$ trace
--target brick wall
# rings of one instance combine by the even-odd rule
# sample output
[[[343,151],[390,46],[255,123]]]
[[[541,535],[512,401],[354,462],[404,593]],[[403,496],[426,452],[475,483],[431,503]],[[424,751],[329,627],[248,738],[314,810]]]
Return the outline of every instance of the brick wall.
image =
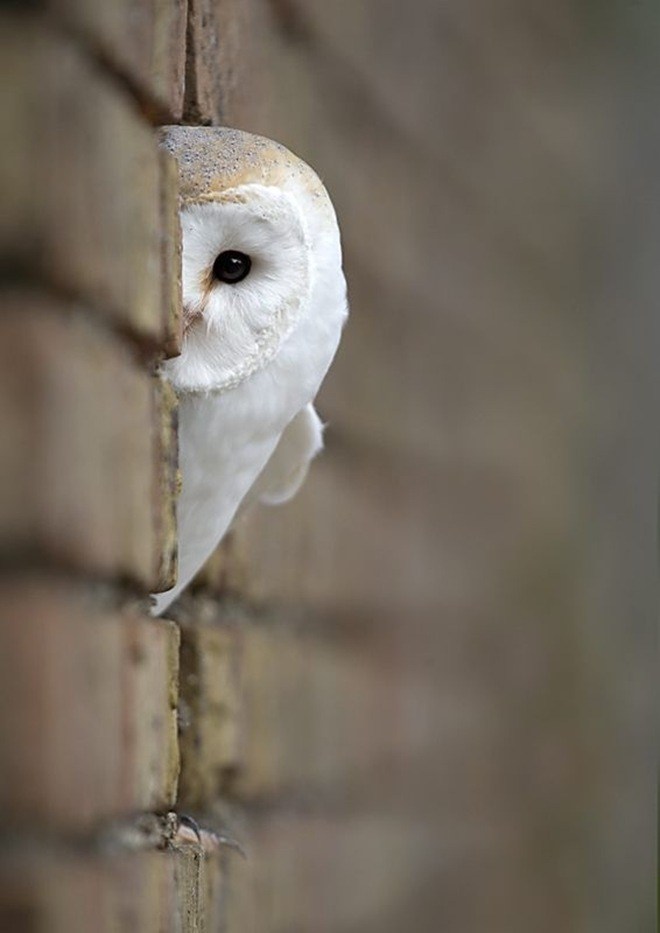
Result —
[[[658,23],[642,4],[449,3],[297,0],[43,0],[0,13],[3,210],[1,214],[0,443],[0,929],[11,931],[219,931],[227,933],[383,933],[407,928],[435,933],[649,930],[652,926],[652,674],[656,433],[652,428],[656,392],[653,233],[653,117],[658,103],[652,51]],[[316,166],[335,200],[343,230],[353,318],[320,402],[329,447],[293,504],[252,514],[220,549],[166,621],[149,619],[147,593],[170,586],[175,572],[176,405],[153,371],[180,343],[176,168],[156,147],[154,127],[179,122],[233,125],[277,138]],[[205,830],[202,841],[176,828],[171,811],[194,816]]]

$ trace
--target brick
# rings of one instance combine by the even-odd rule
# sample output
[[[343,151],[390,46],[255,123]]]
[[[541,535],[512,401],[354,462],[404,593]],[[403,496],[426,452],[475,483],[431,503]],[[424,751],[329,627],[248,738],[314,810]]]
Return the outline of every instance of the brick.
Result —
[[[5,189],[12,192],[0,223],[0,252],[4,266],[21,279],[46,281],[62,293],[74,297],[105,313],[112,322],[144,339],[160,340],[163,328],[163,287],[161,281],[161,200],[158,151],[153,132],[139,117],[130,98],[108,80],[62,35],[48,32],[38,18],[14,19],[2,16],[1,46],[2,82],[12,89],[13,101],[4,106],[2,118],[7,144],[0,155],[0,173]]]
[[[188,932],[224,930],[224,901],[226,897],[225,888],[226,884],[223,872],[220,853],[207,854],[197,845],[181,846],[174,859],[176,904],[178,924],[177,930]]]
[[[481,107],[492,108],[498,100],[498,118],[504,109],[526,110],[531,104],[539,109],[558,104],[556,89],[549,78],[557,75],[538,68],[541,61],[550,66],[561,47],[561,68],[565,68],[584,35],[574,5],[564,1],[549,6],[540,2],[510,3],[505,11],[494,12],[487,0],[468,5],[456,3],[439,6],[431,0],[419,0],[409,9],[372,0],[361,3],[358,10],[349,0],[328,4],[320,0],[277,0],[273,5],[280,25],[287,33],[303,35],[310,46],[320,47],[316,58],[329,57],[351,73],[352,81],[366,85],[375,103],[401,131],[408,133],[412,143],[441,151],[450,146],[469,146],[471,153],[478,142],[474,123],[482,118]],[[566,140],[559,138],[552,141],[555,146]]]
[[[258,10],[259,5],[252,0],[189,0],[189,40],[186,85],[185,122],[199,124],[239,125],[241,113],[251,96],[255,95],[262,79],[259,57]]]
[[[170,807],[176,796],[178,756],[176,728],[178,632],[174,624],[94,608],[90,595],[48,578],[28,577],[1,584],[3,708],[13,710],[0,724],[5,755],[0,793],[8,824],[83,830],[110,816],[143,809]]]
[[[436,603],[438,592],[437,568],[439,528],[420,512],[418,496],[427,489],[438,467],[424,468],[404,458],[373,452],[340,449],[333,453],[331,432],[326,451],[315,461],[303,488],[293,501],[280,508],[259,507],[245,515],[234,531],[233,549],[242,555],[241,565],[236,559],[229,565],[224,590],[259,608],[270,606],[291,607],[351,620],[351,624],[376,618],[381,622],[413,614]]]
[[[396,740],[403,684],[396,671],[387,667],[380,658],[338,648],[310,638],[304,639],[258,628],[243,631],[241,642],[241,691],[243,707],[242,765],[237,771],[231,785],[233,792],[247,799],[267,798],[295,789],[343,798],[358,786],[366,787],[392,757]]]
[[[182,630],[182,708],[180,805],[199,810],[209,806],[219,793],[228,791],[244,800],[268,799],[293,790],[342,796],[355,786],[364,786],[386,761],[392,761],[400,735],[399,722],[406,681],[401,671],[383,662],[282,631],[246,624],[234,628],[184,624]]]
[[[511,333],[506,319],[513,309],[488,319],[439,312],[437,301],[390,280],[385,270],[381,274],[357,262],[347,266],[352,312],[340,349],[319,396],[318,405],[324,419],[329,423],[328,435],[331,455],[334,429],[345,442],[374,445],[386,455],[406,455],[417,460],[442,464],[453,458],[475,460],[484,465],[508,462],[513,470],[547,471],[547,458],[541,452],[545,444],[556,445],[560,428],[554,414],[559,396],[564,400],[564,430],[573,430],[584,414],[585,377],[583,357],[559,317],[555,319],[543,296],[536,297],[536,311],[548,313]],[[533,449],[526,441],[532,434],[537,439]],[[405,325],[400,314],[405,307]],[[523,464],[530,457],[537,462]]]
[[[47,0],[47,4],[59,17],[87,39],[91,48],[99,51],[109,66],[130,80],[139,93],[146,95],[146,102],[163,122],[178,121],[182,114],[184,91],[186,42],[187,0],[123,0],[111,3],[98,3],[93,0]]]
[[[69,850],[43,846],[39,849],[6,849],[0,853],[0,920],[3,929],[15,933],[111,933],[138,931],[142,933],[191,933],[195,931],[220,929],[219,897],[222,875],[217,855],[204,856],[196,845],[183,847],[177,851],[160,852],[150,851],[79,854]]]
[[[292,930],[312,930],[324,933],[362,929],[392,931],[400,929],[404,912],[409,918],[422,919],[414,896],[424,878],[418,874],[427,850],[434,842],[429,828],[404,819],[383,815],[310,815],[276,813],[254,821],[248,846],[250,855],[249,860],[232,862],[227,897],[227,933],[256,933],[261,930],[283,933]],[[399,912],[398,927],[391,915]],[[437,929],[433,924],[422,929]]]
[[[276,933],[299,929],[331,933],[360,929],[396,933],[413,920],[415,929],[430,933],[438,929],[438,919],[449,930],[512,930],[518,933],[537,928],[545,933],[564,927],[570,916],[558,891],[545,881],[541,867],[530,858],[528,840],[499,826],[500,838],[496,843],[491,831],[457,833],[457,838],[448,841],[432,822],[378,811],[366,814],[272,814],[254,825],[248,862],[232,865],[232,882],[228,889],[227,933],[254,933],[265,928]],[[477,884],[480,897],[473,896]]]
[[[152,592],[164,591],[174,586],[177,576],[177,540],[176,501],[180,480],[178,465],[177,422],[178,406],[175,392],[166,380],[160,378],[155,381],[155,418],[159,428],[157,432],[155,457],[159,474],[159,482],[156,488],[156,530],[160,559],[156,581]]]
[[[182,245],[179,212],[179,193],[177,160],[170,153],[161,148],[160,153],[161,175],[161,275],[163,286],[163,310],[164,314],[162,351],[167,359],[180,354],[183,336],[181,262]]]
[[[241,704],[239,678],[239,662],[234,633],[217,627],[205,626],[182,626],[181,633],[181,729],[180,735],[181,767],[179,799],[183,806],[200,808],[213,799],[241,760]]]
[[[200,592],[207,596],[223,599],[228,596],[236,596],[241,599],[249,592],[249,584],[246,576],[247,572],[247,557],[244,546],[245,540],[230,531],[225,537],[192,581],[190,588],[191,593]]]
[[[6,431],[0,462],[0,539],[5,559],[15,561],[19,555],[39,553],[60,564],[106,575],[121,575],[148,588],[154,581],[157,558],[153,499],[157,479],[152,421],[153,391],[150,378],[138,369],[127,350],[109,335],[91,326],[81,309],[66,306],[24,289],[2,294],[1,339],[3,421]]]

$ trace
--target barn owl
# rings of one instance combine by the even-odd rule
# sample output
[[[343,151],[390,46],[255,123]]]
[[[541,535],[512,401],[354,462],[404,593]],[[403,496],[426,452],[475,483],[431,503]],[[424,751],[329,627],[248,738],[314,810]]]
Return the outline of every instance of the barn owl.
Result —
[[[322,447],[322,425],[312,403],[334,356],[348,311],[338,226],[332,204],[320,180],[308,166],[277,143],[247,133],[221,128],[172,126],[162,129],[162,145],[177,158],[180,174],[184,335],[181,355],[164,363],[162,369],[179,398],[179,453],[183,484],[177,506],[179,546],[178,580],[172,590],[153,596],[153,613],[161,614],[186,586],[223,537],[239,511],[256,501],[275,504],[288,500],[303,482],[311,460]]]

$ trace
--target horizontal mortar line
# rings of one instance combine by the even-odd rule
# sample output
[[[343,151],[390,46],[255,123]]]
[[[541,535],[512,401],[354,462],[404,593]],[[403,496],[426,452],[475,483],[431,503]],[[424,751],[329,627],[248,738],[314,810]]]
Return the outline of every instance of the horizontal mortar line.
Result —
[[[117,851],[128,852],[173,851],[167,848],[163,849],[158,843],[132,846],[121,844],[113,835],[113,831],[133,826],[143,817],[162,817],[168,812],[180,812],[174,807],[166,807],[161,809],[145,810],[128,810],[110,815],[100,816],[89,826],[76,828],[72,826],[49,824],[45,821],[20,821],[4,826],[0,832],[0,855],[17,848],[27,847],[34,848],[35,852],[43,852],[44,847],[50,847],[53,852],[65,850],[78,855],[102,854],[115,855]]]
[[[74,318],[86,321],[94,330],[111,338],[114,347],[127,349],[138,367],[144,369],[146,374],[159,363],[162,357],[161,341],[159,337],[140,333],[127,321],[122,321],[114,310],[107,305],[89,299],[82,292],[66,286],[42,273],[32,276],[23,265],[11,263],[10,269],[0,258],[0,300],[11,295],[25,295],[28,299],[33,297],[53,304],[48,306],[48,313],[70,320]]]
[[[81,593],[86,592],[97,598],[99,611],[122,611],[132,608],[139,609],[136,603],[144,603],[144,616],[152,618],[149,612],[149,593],[127,575],[107,573],[74,566],[72,562],[57,558],[38,547],[23,547],[14,549],[9,556],[7,547],[0,545],[0,582],[29,583],[34,581],[58,584],[65,583],[73,586]]]

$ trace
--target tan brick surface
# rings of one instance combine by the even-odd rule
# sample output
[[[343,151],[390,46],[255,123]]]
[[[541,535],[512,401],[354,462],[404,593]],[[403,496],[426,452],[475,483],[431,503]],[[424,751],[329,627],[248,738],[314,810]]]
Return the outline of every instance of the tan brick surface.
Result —
[[[181,351],[182,333],[181,233],[179,217],[178,169],[175,157],[161,148],[160,153],[161,181],[161,277],[163,289],[163,339],[161,348],[167,358],[177,356]]]
[[[274,813],[255,823],[248,843],[249,859],[232,863],[227,902],[227,933],[256,933],[265,929],[272,933],[287,933],[292,930],[312,930],[324,933],[355,930],[358,922],[360,930],[395,929],[389,925],[390,916],[398,909],[400,921],[406,912],[420,922],[424,919],[411,897],[433,840],[426,827],[384,816],[355,815],[308,816]]]
[[[166,591],[175,584],[177,576],[177,546],[176,503],[180,482],[180,475],[178,466],[177,423],[177,401],[175,392],[166,380],[159,378],[155,381],[155,415],[157,427],[155,456],[159,475],[159,481],[156,486],[155,518],[160,558],[156,582],[152,592]]]
[[[178,772],[176,722],[178,631],[173,624],[94,608],[93,595],[43,577],[4,582],[1,589],[2,639],[2,702],[13,714],[3,718],[1,743],[5,753],[0,794],[8,824],[37,827],[87,829],[106,817],[153,807],[170,807],[175,798]]]
[[[110,68],[129,78],[163,118],[162,122],[180,119],[183,107],[185,64],[187,0],[119,0],[119,2],[99,3],[94,0],[48,0],[48,4],[62,22],[72,27],[92,50],[100,52]]]
[[[331,615],[335,626],[343,619],[349,627],[362,622],[372,626],[375,633],[389,621],[398,629],[402,618],[439,617],[449,608],[475,606],[478,587],[491,588],[496,565],[501,580],[528,561],[530,548],[539,545],[544,536],[559,536],[573,520],[574,490],[559,483],[555,464],[537,447],[510,447],[508,455],[494,443],[490,451],[485,432],[480,436],[484,446],[449,452],[438,462],[353,444],[333,434],[332,426],[328,429],[326,452],[313,464],[304,488],[293,501],[278,509],[256,508],[238,524],[230,552],[217,559],[224,573],[221,583],[227,593],[240,596],[260,607],[277,604]],[[561,443],[563,426],[548,421],[539,428],[539,436]],[[514,422],[510,426],[513,438],[519,429]]]
[[[175,851],[162,852],[148,851],[107,854],[93,853],[87,855],[51,848],[17,850],[8,848],[0,852],[0,924],[7,933],[155,933],[196,933],[221,930],[221,907],[222,873],[218,856],[205,857],[196,846],[187,846]]]
[[[259,0],[189,0],[190,14],[187,79],[186,84],[185,122],[200,124],[240,125],[242,112],[253,96],[257,97],[262,65],[260,59],[262,51],[257,30],[263,16]]]
[[[246,798],[268,798],[294,789],[318,791],[341,798],[361,780],[363,785],[378,772],[397,733],[397,700],[400,688],[394,673],[381,669],[377,659],[364,657],[317,642],[259,628],[242,633],[240,665],[243,729],[241,765],[232,784],[234,793]]]
[[[406,682],[404,674],[381,659],[365,657],[281,630],[271,630],[245,622],[236,628],[184,624],[182,631],[182,710],[180,803],[184,806],[204,809],[222,790],[247,800],[266,800],[292,791],[321,792],[340,798],[357,786],[364,787],[386,762],[394,763],[402,736],[401,720]]]
[[[47,30],[41,19],[11,19],[3,13],[0,35],[3,86],[10,89],[2,118],[7,144],[0,155],[0,176],[10,196],[0,224],[0,248],[5,266],[24,278],[43,279],[65,294],[80,298],[121,326],[143,337],[160,339],[163,327],[163,287],[161,283],[161,205],[158,149],[151,129],[139,117],[133,102],[60,33]]]
[[[118,573],[149,588],[154,581],[157,557],[153,502],[157,477],[152,419],[153,397],[151,378],[136,366],[128,350],[86,320],[85,312],[26,290],[5,293],[2,297],[0,356],[2,360],[4,442],[1,449],[0,524],[3,552],[14,561],[21,554],[38,552],[61,564],[103,574]]]
[[[242,719],[239,660],[234,632],[216,627],[206,626],[183,626],[181,632],[181,774],[179,796],[184,806],[203,807],[213,800],[241,761]]]

